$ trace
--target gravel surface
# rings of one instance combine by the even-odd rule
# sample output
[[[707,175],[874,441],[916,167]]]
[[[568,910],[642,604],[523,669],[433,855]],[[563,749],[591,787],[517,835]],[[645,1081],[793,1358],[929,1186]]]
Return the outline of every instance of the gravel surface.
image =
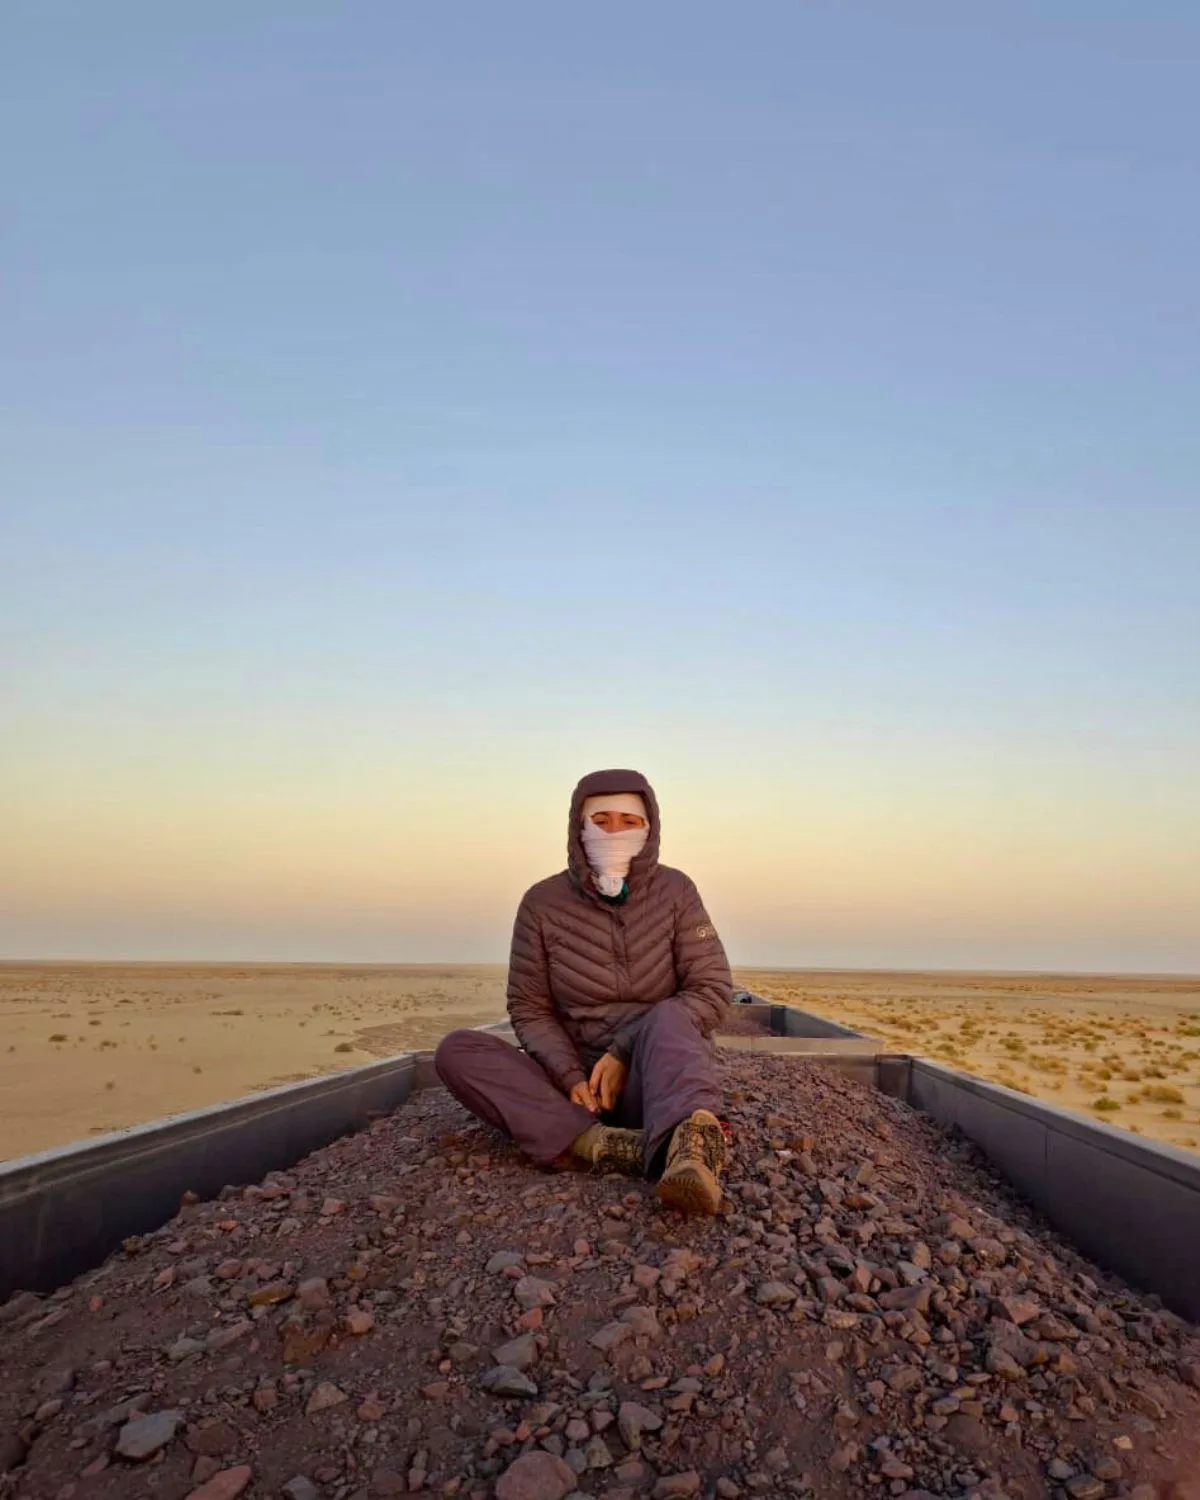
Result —
[[[644,1186],[618,1178],[537,1172],[439,1090],[419,1093],[405,1108],[260,1184],[183,1206],[173,1221],[45,1301],[20,1294],[0,1310],[0,1496],[101,1500],[130,1496],[352,1500],[413,1493],[505,1500],[771,1496],[984,1496],[1200,1500],[1200,1340],[1195,1329],[1087,1263],[1012,1198],[972,1149],[901,1104],[819,1065],[746,1052],[721,1060],[733,1137],[725,1210],[716,1221],[687,1222],[658,1207]]]
[[[732,1006],[720,1028],[720,1035],[772,1035],[770,1027],[763,1024],[738,1006]]]

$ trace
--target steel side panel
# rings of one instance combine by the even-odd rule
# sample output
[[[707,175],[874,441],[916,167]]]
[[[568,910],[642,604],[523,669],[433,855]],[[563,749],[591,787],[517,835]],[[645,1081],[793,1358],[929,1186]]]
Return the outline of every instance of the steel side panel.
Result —
[[[916,1058],[909,1069],[908,1102],[944,1124],[958,1126],[996,1164],[1017,1191],[1035,1206],[1084,1253],[1141,1288],[1157,1293],[1171,1309],[1200,1323],[1200,1160],[1166,1146],[1149,1143],[1086,1118]]]
[[[1130,1282],[1157,1292],[1169,1306],[1194,1322],[1200,1323],[1200,1188],[1189,1187],[1071,1137],[1054,1133],[1049,1136],[1046,1166],[1049,1190],[1045,1211],[1093,1258],[1121,1274]]]
[[[773,1031],[782,1036],[797,1037],[861,1039],[862,1034],[850,1028],[809,1012],[783,1004],[771,1005],[771,1017],[770,1022]]]
[[[366,1124],[372,1115],[403,1103],[411,1091],[416,1066],[411,1056],[404,1056],[121,1132],[90,1142],[0,1164],[0,1303],[17,1290],[50,1291],[100,1263],[128,1236],[158,1228],[174,1215],[186,1190],[211,1199],[227,1184],[257,1182],[269,1171],[287,1168],[311,1152]]]

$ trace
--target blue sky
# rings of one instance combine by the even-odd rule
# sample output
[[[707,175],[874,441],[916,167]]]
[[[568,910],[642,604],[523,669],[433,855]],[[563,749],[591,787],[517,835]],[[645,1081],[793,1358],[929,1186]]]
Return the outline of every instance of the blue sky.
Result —
[[[583,13],[524,3],[489,12],[393,6],[69,4],[10,4],[0,25],[0,583],[9,872],[0,885],[0,951],[20,955],[501,958],[519,889],[559,860],[565,794],[578,773],[612,761],[643,766],[679,814],[665,853],[698,875],[736,957],[763,961],[1200,969],[1200,603],[1200,290],[1200,12],[1187,5],[657,7]]]

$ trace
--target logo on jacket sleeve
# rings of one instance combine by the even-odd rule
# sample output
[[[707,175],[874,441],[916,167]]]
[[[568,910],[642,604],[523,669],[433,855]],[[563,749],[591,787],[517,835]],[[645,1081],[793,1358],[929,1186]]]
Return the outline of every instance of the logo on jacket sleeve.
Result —
[[[717,938],[717,932],[715,927],[710,923],[706,923],[698,926],[696,930],[696,937],[702,940]]]

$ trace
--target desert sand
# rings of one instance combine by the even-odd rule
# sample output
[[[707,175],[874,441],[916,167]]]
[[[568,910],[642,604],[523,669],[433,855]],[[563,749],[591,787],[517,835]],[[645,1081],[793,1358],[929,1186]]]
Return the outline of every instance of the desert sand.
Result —
[[[431,1046],[449,1029],[492,1021],[504,1013],[504,966],[209,965],[0,963],[0,1159],[25,1154],[247,1094],[255,1090],[346,1069],[398,1051]]]
[[[890,1050],[921,1054],[1083,1114],[1187,1150],[1200,1150],[1200,977],[924,972],[743,970],[739,982],[763,996],[840,1021],[886,1043]]]
[[[288,1082],[325,1074],[408,1049],[428,1047],[454,1026],[481,1024],[504,1015],[504,965],[203,965],[0,963],[0,1158],[15,1157]],[[851,1024],[897,1050],[918,1052],[1186,1149],[1200,1149],[1200,978],[739,970],[736,981],[747,989]]]

